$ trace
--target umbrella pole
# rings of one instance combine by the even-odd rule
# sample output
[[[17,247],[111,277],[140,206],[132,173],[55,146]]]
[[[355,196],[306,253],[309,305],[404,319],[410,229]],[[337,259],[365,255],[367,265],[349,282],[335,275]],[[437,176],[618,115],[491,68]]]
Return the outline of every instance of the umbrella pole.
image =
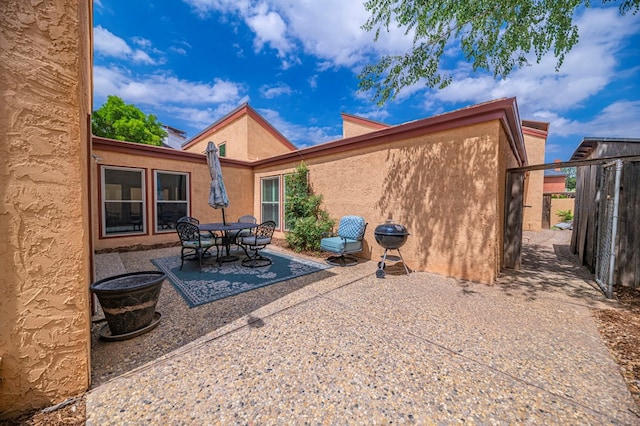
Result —
[[[222,212],[223,224],[226,225],[225,209],[223,208],[222,207]]]

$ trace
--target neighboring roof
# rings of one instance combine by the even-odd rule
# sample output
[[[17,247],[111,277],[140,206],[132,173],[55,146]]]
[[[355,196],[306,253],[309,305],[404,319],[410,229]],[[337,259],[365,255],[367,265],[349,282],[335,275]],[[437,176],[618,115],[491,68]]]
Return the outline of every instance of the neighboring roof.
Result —
[[[568,174],[560,170],[552,169],[546,169],[548,170],[544,170],[544,175],[545,177],[556,176],[561,176],[566,177],[567,175]]]
[[[640,143],[640,139],[636,138],[607,138],[589,137],[585,137],[581,143],[574,152],[570,160],[571,161],[581,160],[587,158],[591,154],[593,150],[599,142],[614,143]]]
[[[529,128],[539,130],[543,132],[548,132],[549,127],[549,123],[547,122],[536,121],[530,120],[522,120],[522,125]]]
[[[186,132],[173,127],[168,125],[162,124],[162,127],[175,134],[184,137],[186,137]]]
[[[392,127],[390,125],[380,122],[376,121],[366,118],[342,112],[341,115],[343,120],[367,126],[372,128],[381,129]]]
[[[182,149],[186,148],[201,136],[214,131],[231,123],[244,115],[248,115],[256,121],[284,145],[291,150],[297,150],[297,147],[293,144],[276,129],[246,102],[238,107],[191,138],[182,144]]]

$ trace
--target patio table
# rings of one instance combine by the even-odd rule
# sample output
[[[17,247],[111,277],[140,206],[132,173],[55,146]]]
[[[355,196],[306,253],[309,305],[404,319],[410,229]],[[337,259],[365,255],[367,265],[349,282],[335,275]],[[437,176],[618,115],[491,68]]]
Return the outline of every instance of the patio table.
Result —
[[[226,249],[226,255],[219,258],[219,262],[229,262],[238,260],[238,256],[230,255],[230,251],[231,239],[228,235],[229,231],[238,231],[244,229],[256,228],[260,224],[240,222],[230,222],[226,223],[218,222],[212,223],[203,223],[198,225],[199,230],[202,231],[224,232],[223,243]]]

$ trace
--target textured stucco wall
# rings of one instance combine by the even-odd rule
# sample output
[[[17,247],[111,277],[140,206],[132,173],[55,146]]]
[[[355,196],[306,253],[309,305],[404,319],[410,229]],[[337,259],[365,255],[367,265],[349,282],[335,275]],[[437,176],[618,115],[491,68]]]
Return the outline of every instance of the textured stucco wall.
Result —
[[[570,210],[575,216],[575,199],[571,198],[551,198],[550,221],[550,225],[551,227],[563,221],[557,214],[559,210]]]
[[[499,211],[500,185],[504,186],[503,171],[497,170],[505,165],[499,161],[499,121],[486,123],[435,133],[347,152],[305,159],[310,171],[310,181],[315,192],[325,197],[323,205],[336,220],[347,214],[362,215],[369,224],[365,238],[364,256],[377,259],[384,251],[375,241],[373,233],[376,226],[389,218],[407,226],[411,235],[401,251],[411,269],[433,272],[492,284],[498,273],[497,262],[501,255],[502,246],[498,244],[502,227]],[[259,188],[261,177],[275,175],[295,167],[297,163],[282,165],[281,171],[273,168],[256,170],[255,187]],[[259,190],[253,206],[259,212]]]
[[[213,141],[217,146],[226,141],[226,158],[244,160],[248,160],[248,149],[247,145],[248,135],[248,130],[247,125],[248,117],[245,115],[227,123],[224,123],[195,138],[185,150],[186,151],[196,153],[205,153],[209,141]]]
[[[197,218],[202,222],[222,222],[222,212],[213,208],[208,205],[208,200],[211,178],[204,154],[201,162],[194,162],[186,161],[177,156],[173,159],[159,158],[120,152],[116,150],[94,149],[93,153],[100,158],[100,162],[93,164],[95,176],[100,176],[100,166],[111,166],[141,168],[145,170],[146,186],[147,218],[147,231],[145,235],[131,236],[114,236],[104,237],[100,235],[101,211],[99,196],[95,197],[93,213],[94,235],[94,244],[96,250],[135,246],[140,245],[146,246],[155,244],[177,242],[178,238],[175,231],[160,233],[154,233],[154,215],[153,182],[154,170],[164,171],[185,172],[190,174],[190,197],[191,215]],[[253,214],[253,174],[250,167],[230,166],[222,159],[222,172],[230,203],[229,207],[224,210],[228,220],[234,220],[245,214]],[[100,193],[100,178],[95,179],[95,195]]]
[[[347,138],[364,134],[370,133],[375,131],[380,130],[380,127],[374,127],[370,125],[369,126],[363,123],[357,123],[349,120],[343,119],[343,138]]]
[[[2,95],[0,118],[0,257],[0,417],[10,417],[27,410],[55,404],[85,391],[90,381],[90,342],[89,283],[90,257],[87,148],[88,144],[88,118],[91,102],[90,37],[91,29],[90,2],[73,0],[28,1],[6,0],[0,3],[0,91]]]
[[[275,156],[276,155],[286,153],[291,151],[290,147],[289,147],[284,144],[269,131],[252,118],[250,116],[247,123],[248,129],[248,156],[247,160],[258,160]]]
[[[524,202],[523,230],[532,231],[540,231],[542,228],[542,200],[544,180],[544,171],[532,171],[528,173]],[[529,165],[544,164],[546,138],[525,133],[524,135],[525,143]]]

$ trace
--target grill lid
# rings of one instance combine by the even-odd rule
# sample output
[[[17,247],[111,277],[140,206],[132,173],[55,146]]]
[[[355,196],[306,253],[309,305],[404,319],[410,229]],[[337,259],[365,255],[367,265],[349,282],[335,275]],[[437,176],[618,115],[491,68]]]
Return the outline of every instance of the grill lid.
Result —
[[[403,225],[394,223],[389,221],[385,223],[377,226],[374,231],[375,234],[381,235],[400,236],[409,235],[408,231]]]

